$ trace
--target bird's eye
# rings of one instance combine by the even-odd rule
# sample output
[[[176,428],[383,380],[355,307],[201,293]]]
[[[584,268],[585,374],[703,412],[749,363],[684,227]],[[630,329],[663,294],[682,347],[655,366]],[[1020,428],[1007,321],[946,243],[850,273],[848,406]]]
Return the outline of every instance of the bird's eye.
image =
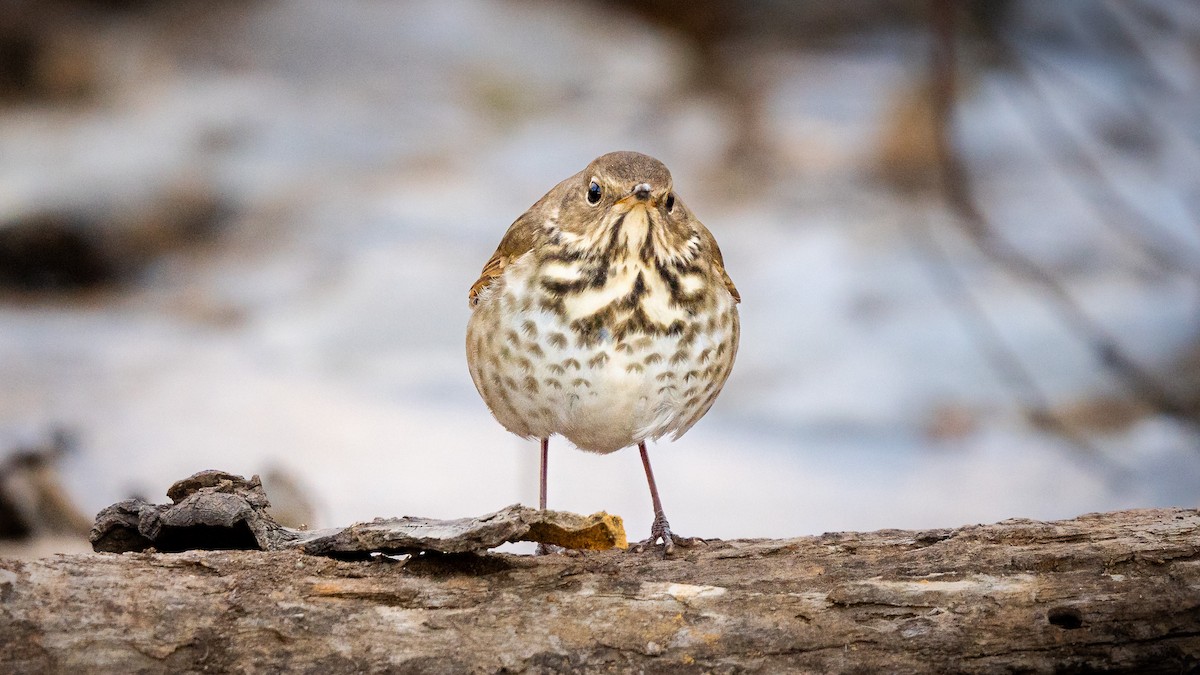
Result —
[[[595,205],[600,201],[602,194],[602,190],[596,181],[592,181],[589,186],[586,198],[589,204]]]
[[[668,212],[672,212],[674,208],[675,204],[675,197],[673,193],[669,193],[666,199],[665,204],[666,208]]]

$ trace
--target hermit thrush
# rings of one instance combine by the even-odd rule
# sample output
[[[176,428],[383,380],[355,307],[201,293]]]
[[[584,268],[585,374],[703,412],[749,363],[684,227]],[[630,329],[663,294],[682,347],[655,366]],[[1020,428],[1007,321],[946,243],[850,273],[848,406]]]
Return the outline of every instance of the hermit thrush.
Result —
[[[546,508],[546,467],[549,437],[560,433],[582,450],[606,454],[635,444],[639,447],[656,515],[647,545],[662,540],[665,553],[692,542],[672,534],[662,507],[647,454],[646,441],[670,434],[677,440],[709,410],[731,371],[739,340],[738,291],[727,274],[716,240],[674,193],[670,171],[657,159],[634,152],[615,152],[598,157],[582,171],[558,184],[512,224],[468,293],[472,312],[467,329],[467,361],[475,385],[496,419],[513,434],[541,441],[540,508]]]

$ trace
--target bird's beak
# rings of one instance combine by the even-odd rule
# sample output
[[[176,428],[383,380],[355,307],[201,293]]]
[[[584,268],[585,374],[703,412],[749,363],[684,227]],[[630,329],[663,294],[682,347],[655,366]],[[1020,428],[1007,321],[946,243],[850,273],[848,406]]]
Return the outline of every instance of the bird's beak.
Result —
[[[630,192],[617,201],[618,203],[629,209],[639,206],[649,209],[653,201],[653,188],[650,183],[645,182],[634,185]]]

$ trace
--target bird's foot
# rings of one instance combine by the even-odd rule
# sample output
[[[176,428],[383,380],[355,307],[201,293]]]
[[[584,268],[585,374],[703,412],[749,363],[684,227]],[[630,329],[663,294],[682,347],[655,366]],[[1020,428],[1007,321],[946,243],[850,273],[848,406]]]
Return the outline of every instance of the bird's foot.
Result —
[[[674,553],[677,546],[681,548],[689,548],[706,543],[703,539],[696,537],[682,537],[674,534],[671,530],[668,522],[664,516],[659,514],[655,519],[651,529],[651,534],[649,538],[634,545],[630,550],[636,553],[641,553],[654,546],[660,541],[662,542],[662,553],[664,557],[670,556]]]

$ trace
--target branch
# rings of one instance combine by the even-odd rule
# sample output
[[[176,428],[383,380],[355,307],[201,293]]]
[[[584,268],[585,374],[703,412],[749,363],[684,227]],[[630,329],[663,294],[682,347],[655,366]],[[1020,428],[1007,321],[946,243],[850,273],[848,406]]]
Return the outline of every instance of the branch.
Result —
[[[66,555],[29,562],[0,560],[0,672],[13,672],[409,672],[583,671],[924,672],[1099,671],[1186,672],[1200,664],[1200,511],[1165,509],[1096,514],[1054,523],[1020,520],[952,529],[830,534],[786,540],[713,541],[675,558],[615,551],[536,557],[509,555],[414,555],[406,561],[348,561],[304,554],[301,550]]]
[[[980,251],[1000,264],[1009,273],[1040,288],[1047,299],[1054,306],[1065,325],[1089,345],[1099,359],[1130,391],[1162,412],[1195,426],[1197,415],[1196,404],[1180,400],[1128,354],[1113,335],[1089,316],[1055,277],[996,233],[987,217],[977,204],[970,182],[968,169],[953,142],[956,87],[954,17],[956,5],[948,0],[931,0],[933,26],[932,61],[934,117],[937,131],[935,135],[944,198],[957,217],[958,222]]]

